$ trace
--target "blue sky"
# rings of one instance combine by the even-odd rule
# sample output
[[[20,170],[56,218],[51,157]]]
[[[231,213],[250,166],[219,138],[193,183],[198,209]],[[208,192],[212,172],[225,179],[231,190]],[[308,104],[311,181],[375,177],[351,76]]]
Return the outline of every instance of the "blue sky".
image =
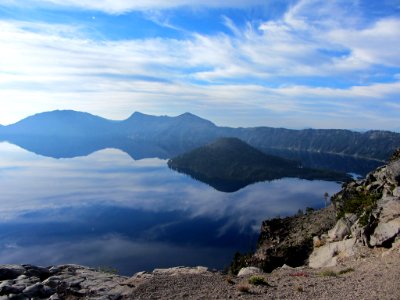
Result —
[[[219,125],[238,126],[266,126],[296,128],[336,128],[400,130],[400,0],[285,0],[279,1],[263,0],[43,0],[0,0],[0,124],[10,124],[37,112],[59,109],[71,109],[85,111],[112,119],[124,119],[135,111],[158,115],[177,115],[187,111],[211,120]]]

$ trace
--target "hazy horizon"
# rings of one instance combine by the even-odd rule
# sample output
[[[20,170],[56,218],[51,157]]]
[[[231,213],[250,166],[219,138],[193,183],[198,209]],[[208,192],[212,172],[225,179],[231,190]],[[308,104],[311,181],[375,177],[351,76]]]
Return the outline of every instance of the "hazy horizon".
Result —
[[[127,118],[119,119],[110,119],[100,115],[93,114],[92,115],[103,118],[107,120],[114,121],[122,121],[126,120],[135,113],[139,113],[144,115],[158,117],[170,117],[172,118],[180,116],[187,113],[192,114],[198,117],[211,122],[220,127],[228,127],[237,128],[241,127],[246,128],[250,128],[253,126],[231,126],[224,124],[219,124],[214,121],[192,113],[190,112],[183,112],[176,115],[164,115],[166,114],[158,115],[154,115],[137,111],[133,111]],[[367,128],[327,128],[305,127],[299,128],[283,127],[271,126],[262,125],[253,127],[262,127],[283,128],[296,130],[309,129],[341,129],[354,131],[359,132],[364,132],[372,130],[379,130],[381,129]],[[90,112],[79,111],[73,110],[56,110],[52,111],[48,111],[38,112],[31,115],[27,116],[16,122],[8,124],[0,124],[0,126],[5,126],[12,125],[29,117],[40,114],[58,111],[70,111],[87,113],[91,114]],[[400,133],[400,128],[395,128],[389,131]]]
[[[369,129],[399,131],[400,107],[400,30],[400,0],[362,1],[285,0],[281,1],[249,0],[215,1],[179,0],[164,2],[156,0],[102,0],[70,1],[52,0],[28,0],[23,2],[0,0],[0,50],[1,58],[0,81],[0,124],[7,125],[39,112],[66,109],[88,112],[109,119],[121,120],[129,117],[134,110],[153,115],[178,115],[188,111],[221,126],[240,127],[271,126],[297,129],[308,128],[331,128],[361,130]]]

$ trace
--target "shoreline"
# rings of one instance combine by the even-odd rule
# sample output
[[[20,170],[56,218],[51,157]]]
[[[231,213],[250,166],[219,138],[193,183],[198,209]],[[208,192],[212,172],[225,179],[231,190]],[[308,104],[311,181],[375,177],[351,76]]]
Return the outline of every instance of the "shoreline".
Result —
[[[276,269],[270,273],[252,273],[242,276],[225,275],[220,272],[213,272],[204,267],[189,268],[185,267],[178,267],[166,269],[156,269],[152,272],[139,272],[130,277],[101,272],[95,269],[77,265],[65,265],[48,268],[38,267],[27,265],[22,266],[14,265],[0,265],[0,299],[49,299],[53,300],[62,299],[70,300],[77,299],[233,299],[369,299],[398,299],[400,295],[398,287],[398,280],[400,276],[400,241],[389,250],[381,248],[370,250],[357,256],[344,260],[336,267],[313,269],[305,266],[294,268],[284,266]],[[252,284],[248,282],[255,276],[262,279],[265,283],[259,284]]]

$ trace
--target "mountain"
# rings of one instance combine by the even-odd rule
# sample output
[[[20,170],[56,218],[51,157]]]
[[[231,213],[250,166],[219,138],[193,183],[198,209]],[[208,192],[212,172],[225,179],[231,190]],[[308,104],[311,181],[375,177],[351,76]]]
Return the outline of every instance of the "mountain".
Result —
[[[40,113],[26,118],[14,124],[7,126],[3,130],[4,134],[16,136],[71,136],[76,137],[99,136],[115,133],[115,122],[83,112],[79,112],[70,110],[56,110],[56,111]]]
[[[209,144],[195,149],[189,152],[171,159],[168,162],[168,166],[172,169],[189,175],[196,179],[206,183],[220,191],[227,192],[234,192],[250,184],[257,182],[277,179],[285,177],[297,177],[307,179],[342,180],[350,179],[344,174],[329,171],[303,168],[299,162],[289,160],[275,156],[265,154],[244,142],[236,138],[221,138]]]
[[[218,136],[218,127],[211,122],[189,113],[185,113],[176,117],[162,116],[152,116],[136,112],[126,120],[121,122],[120,127],[120,132],[123,132],[125,136],[131,139],[139,141],[156,142],[168,148],[173,152],[184,152],[188,150],[205,144],[214,139]]]
[[[400,145],[400,134],[387,131],[368,131],[364,133],[356,132],[348,130],[330,129],[315,129],[293,130],[279,128],[259,127],[257,128],[240,128],[233,131],[231,136],[237,137],[245,141],[251,145],[266,152],[270,149],[283,149],[295,151],[304,151],[345,155],[384,160]]]
[[[52,137],[62,138],[67,137],[75,138],[106,139],[110,141],[125,139],[128,144],[135,143],[157,144],[169,157],[186,152],[211,142],[219,137],[235,137],[266,153],[272,154],[282,150],[292,156],[297,152],[310,152],[350,156],[373,159],[383,161],[400,145],[400,133],[385,131],[370,131],[363,133],[348,130],[326,129],[315,129],[293,130],[281,128],[260,127],[250,128],[241,128],[219,127],[209,121],[189,113],[185,113],[176,117],[147,115],[137,112],[131,115],[128,119],[120,121],[113,121],[86,113],[69,110],[57,111],[36,114],[11,125],[0,127],[0,140],[7,140],[11,142],[17,138],[21,141],[21,137],[34,137],[38,139]]]

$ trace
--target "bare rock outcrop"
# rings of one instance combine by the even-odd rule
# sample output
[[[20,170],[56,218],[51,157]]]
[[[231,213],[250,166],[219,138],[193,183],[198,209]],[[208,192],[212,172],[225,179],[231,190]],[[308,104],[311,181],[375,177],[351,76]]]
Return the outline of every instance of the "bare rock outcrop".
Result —
[[[245,276],[257,274],[261,274],[263,273],[261,269],[256,267],[246,267],[244,268],[243,268],[238,272],[237,276]]]
[[[334,266],[342,258],[353,255],[359,247],[383,247],[390,248],[395,240],[400,234],[400,150],[397,150],[387,164],[368,174],[365,179],[351,182],[344,185],[342,190],[331,199],[335,203],[338,220],[335,226],[326,234],[314,237],[314,241],[320,241],[320,243],[314,243],[314,249],[309,261],[310,266],[316,268],[327,266]]]
[[[46,267],[41,267],[29,265],[0,265],[0,299],[48,299],[52,300],[61,299],[113,299],[131,299],[136,290],[142,285],[157,278],[172,278],[182,276],[208,276],[212,273],[205,267],[177,267],[165,269],[156,269],[152,272],[139,272],[131,277],[127,277],[109,273],[107,270],[95,269],[78,265],[69,264],[65,265]]]
[[[313,236],[319,236],[330,229],[335,225],[335,212],[332,206],[316,211],[309,211],[303,215],[303,213],[290,217],[267,220],[262,223],[257,250],[246,262],[247,265],[256,266],[268,272],[285,264],[292,267],[296,267],[304,265],[307,261],[313,249]]]

